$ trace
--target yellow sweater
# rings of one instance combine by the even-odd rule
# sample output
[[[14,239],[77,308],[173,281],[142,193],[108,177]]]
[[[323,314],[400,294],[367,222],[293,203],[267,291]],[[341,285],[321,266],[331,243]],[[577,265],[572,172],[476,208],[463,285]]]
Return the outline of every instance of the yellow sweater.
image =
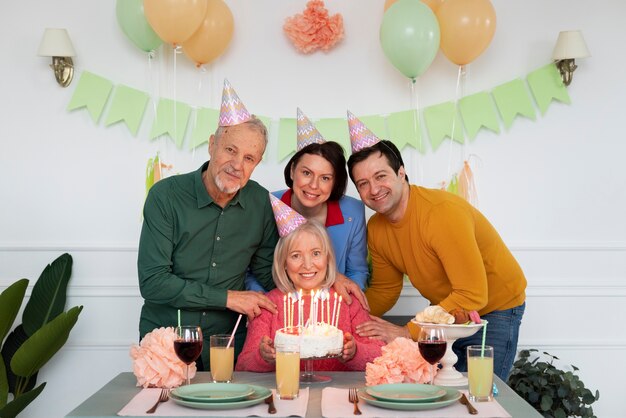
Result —
[[[368,222],[368,245],[372,260],[372,279],[366,294],[373,315],[381,316],[395,304],[401,293],[404,273],[408,276],[413,286],[432,304],[441,306],[448,311],[458,308],[477,311],[482,315],[498,310],[508,309],[522,304],[525,300],[526,279],[519,265],[494,228],[480,212],[462,198],[444,191],[424,188],[411,185],[408,206],[403,219],[393,224],[380,214],[373,215]],[[410,334],[416,339],[419,328],[409,323]]]

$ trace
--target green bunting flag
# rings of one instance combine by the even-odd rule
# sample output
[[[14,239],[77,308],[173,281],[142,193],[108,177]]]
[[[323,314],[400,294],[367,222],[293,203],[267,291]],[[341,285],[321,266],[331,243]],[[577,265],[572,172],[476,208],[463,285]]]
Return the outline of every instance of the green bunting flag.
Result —
[[[120,121],[124,121],[128,127],[133,136],[136,136],[148,102],[149,96],[144,92],[122,85],[116,86],[112,97],[110,106],[105,123],[106,127]]]
[[[544,115],[553,98],[567,104],[571,103],[569,95],[558,70],[554,64],[549,64],[528,74],[527,79],[529,86],[542,115]]]
[[[406,110],[408,111],[395,112],[390,114],[387,119],[389,127],[389,139],[401,150],[408,144],[409,144],[423,154],[425,153],[425,145],[421,133],[421,127],[418,118],[417,110]]]
[[[189,105],[169,99],[159,99],[157,110],[157,114],[152,126],[150,137],[152,139],[164,134],[168,134],[175,142],[178,148],[182,148],[188,120],[192,109]]]
[[[104,78],[89,72],[83,71],[81,76],[68,106],[67,110],[71,110],[86,107],[94,122],[97,124],[107,101],[113,86],[112,82]]]
[[[288,156],[296,151],[296,142],[297,122],[296,118],[281,118],[279,122],[278,141],[278,161],[282,161]]]
[[[518,114],[525,116],[532,120],[535,120],[535,111],[532,105],[532,102],[528,94],[522,79],[517,79],[494,88],[492,92],[495,101],[505,125],[507,129],[511,126],[513,121]]]
[[[485,92],[481,92],[462,98],[459,102],[459,110],[462,117],[465,129],[470,139],[474,140],[481,127],[485,127],[496,133],[500,133],[500,127],[497,113],[490,95]]]
[[[357,116],[360,121],[371,131],[380,139],[389,139],[389,134],[386,129],[385,118],[380,115],[370,115],[368,116]],[[345,119],[344,121],[347,126],[347,122]]]
[[[193,149],[208,142],[210,135],[216,131],[218,123],[219,111],[215,109],[203,108],[198,108],[195,113],[195,117],[192,121],[191,135],[189,149]]]
[[[349,131],[347,121],[345,118],[326,118],[314,122],[315,126],[322,135],[326,141],[334,141],[340,144],[343,148],[345,153],[349,153],[351,148],[349,140]]]
[[[441,144],[446,137],[450,138],[460,143],[464,143],[464,138],[461,120],[456,111],[455,102],[448,102],[428,107],[424,111],[424,118],[426,127],[428,131],[432,149],[436,150]]]

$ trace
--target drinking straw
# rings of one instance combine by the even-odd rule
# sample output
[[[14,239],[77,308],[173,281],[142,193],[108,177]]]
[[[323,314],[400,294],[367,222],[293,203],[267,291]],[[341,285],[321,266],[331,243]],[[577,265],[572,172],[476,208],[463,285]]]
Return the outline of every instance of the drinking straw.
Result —
[[[181,325],[181,316],[180,309],[178,309],[178,325],[179,329]]]
[[[488,322],[485,320],[484,322],[482,339],[481,352],[481,357],[484,357],[484,353],[486,338],[486,330]]]
[[[237,329],[239,324],[242,317],[242,314],[240,314],[234,328],[232,333],[230,337],[226,348],[229,348],[231,344]]]

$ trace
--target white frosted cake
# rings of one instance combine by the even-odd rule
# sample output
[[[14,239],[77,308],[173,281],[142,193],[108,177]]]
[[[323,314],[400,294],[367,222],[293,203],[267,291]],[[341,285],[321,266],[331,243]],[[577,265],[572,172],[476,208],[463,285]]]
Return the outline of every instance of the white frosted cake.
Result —
[[[300,359],[317,358],[340,354],[343,347],[343,332],[336,327],[325,323],[319,323],[315,325],[304,327],[296,327],[284,328],[277,330],[274,340],[274,345],[287,344],[299,344],[300,348]]]

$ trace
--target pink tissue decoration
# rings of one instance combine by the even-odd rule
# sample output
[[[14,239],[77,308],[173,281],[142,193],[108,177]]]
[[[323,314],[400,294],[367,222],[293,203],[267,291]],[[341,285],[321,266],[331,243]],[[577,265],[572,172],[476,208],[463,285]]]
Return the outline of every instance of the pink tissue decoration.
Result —
[[[343,38],[344,32],[342,15],[338,14],[330,16],[322,0],[311,0],[302,14],[297,14],[294,16],[286,18],[283,28],[284,32],[299,51],[305,53],[310,53],[320,49],[327,51]]]
[[[185,381],[186,371],[186,364],[179,359],[174,350],[174,342],[177,338],[176,333],[173,327],[166,328],[162,327],[146,334],[139,345],[132,345],[130,351],[130,355],[133,360],[133,371],[137,379],[137,386],[150,387],[171,388],[179,386]],[[194,361],[189,367],[189,375],[190,379],[194,377],[196,373],[196,366]]]
[[[382,355],[378,357],[371,363],[367,363],[366,368],[366,385],[371,386],[390,383],[426,383],[430,381],[430,366],[423,358],[419,352],[418,343],[406,338],[399,337],[382,348]]]

